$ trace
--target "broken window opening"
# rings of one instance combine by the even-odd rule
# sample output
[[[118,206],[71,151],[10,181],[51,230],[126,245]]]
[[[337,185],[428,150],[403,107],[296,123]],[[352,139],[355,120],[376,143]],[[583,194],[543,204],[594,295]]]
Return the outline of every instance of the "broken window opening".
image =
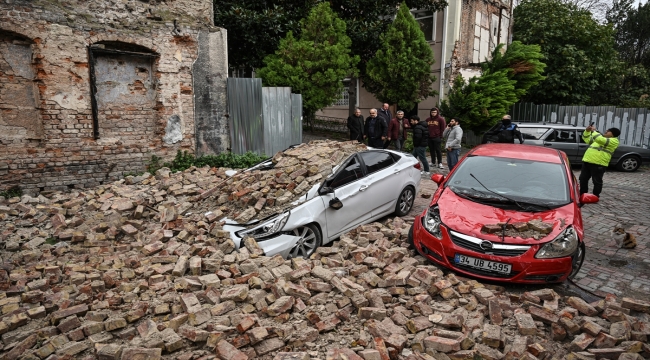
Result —
[[[93,138],[98,139],[103,135],[123,136],[127,133],[145,133],[150,124],[146,124],[147,120],[154,122],[155,100],[157,93],[155,76],[153,71],[158,54],[144,47],[136,45],[116,42],[99,42],[88,47],[89,57],[89,66],[91,85],[91,104],[93,120]]]

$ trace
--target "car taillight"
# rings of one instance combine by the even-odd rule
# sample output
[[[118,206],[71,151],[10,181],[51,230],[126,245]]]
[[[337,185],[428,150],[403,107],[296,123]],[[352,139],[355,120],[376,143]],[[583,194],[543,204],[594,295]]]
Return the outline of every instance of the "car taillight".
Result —
[[[419,162],[415,164],[414,167],[415,168],[419,170],[421,170],[421,166]]]

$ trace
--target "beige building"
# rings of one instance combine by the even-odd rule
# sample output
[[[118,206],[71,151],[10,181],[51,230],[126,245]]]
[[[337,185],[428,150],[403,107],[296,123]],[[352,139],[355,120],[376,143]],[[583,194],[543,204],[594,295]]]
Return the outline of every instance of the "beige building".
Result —
[[[436,12],[412,10],[412,13],[419,24],[434,53],[435,62],[430,70],[437,79],[432,87],[440,94],[426,99],[417,104],[417,113],[422,118],[428,117],[430,108],[437,106],[450,90],[450,85],[457,74],[462,74],[464,78],[480,75],[480,63],[484,61],[499,43],[510,44],[512,24],[512,0],[450,0],[448,6],[444,11]],[[380,107],[381,103],[363,87],[360,79],[352,82],[346,81],[347,88],[342,91],[341,96],[333,105],[318,112],[316,115],[340,118],[347,118],[351,107],[360,107],[363,115],[367,117],[369,109]],[[396,110],[394,105],[390,108],[394,114]]]

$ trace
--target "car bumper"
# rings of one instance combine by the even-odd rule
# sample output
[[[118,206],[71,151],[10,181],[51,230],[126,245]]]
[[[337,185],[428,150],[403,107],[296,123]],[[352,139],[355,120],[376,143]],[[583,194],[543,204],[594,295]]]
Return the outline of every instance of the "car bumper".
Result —
[[[535,245],[519,256],[498,256],[479,253],[457,245],[451,240],[448,228],[441,226],[442,240],[435,237],[422,225],[422,214],[415,218],[412,230],[413,242],[418,252],[434,263],[453,270],[461,274],[485,280],[519,283],[536,284],[542,284],[560,282],[565,281],[572,269],[572,258],[568,257],[552,259],[536,259],[534,256],[540,246]],[[511,272],[507,274],[501,274],[493,272],[456,264],[454,260],[456,253],[475,258],[512,265]]]
[[[289,255],[291,250],[297,243],[301,237],[280,233],[278,233],[266,239],[257,241],[258,244],[262,250],[264,250],[265,255],[270,257],[279,254],[286,259]],[[243,244],[243,238],[240,238],[236,233],[246,228],[244,227],[229,225],[224,225],[223,229],[230,232],[231,238],[235,244],[237,251]]]

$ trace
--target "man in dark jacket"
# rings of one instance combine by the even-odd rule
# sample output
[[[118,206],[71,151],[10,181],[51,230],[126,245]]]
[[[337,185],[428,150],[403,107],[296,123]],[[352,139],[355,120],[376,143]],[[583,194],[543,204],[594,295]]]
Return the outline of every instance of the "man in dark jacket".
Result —
[[[430,110],[430,117],[426,119],[429,135],[428,144],[431,156],[431,163],[433,167],[437,166],[442,169],[443,168],[442,159],[442,150],[441,148],[443,137],[442,135],[446,127],[445,119],[441,116],[438,108],[435,107]]]
[[[407,133],[406,129],[410,128],[410,126],[404,118],[404,112],[400,110],[396,114],[396,118],[391,119],[390,123],[388,125],[388,136],[387,140],[384,145],[384,148],[388,148],[392,140],[394,142],[395,148],[401,152],[403,144],[407,141]]]
[[[368,137],[368,146],[380,149],[383,148],[383,144],[387,137],[387,124],[382,118],[377,115],[377,109],[370,109],[370,116],[366,119],[364,131],[364,139]]]
[[[349,116],[347,119],[347,126],[350,132],[350,140],[356,140],[362,144],[364,137],[364,119],[359,108],[355,108],[354,115]]]
[[[487,132],[484,136],[484,142],[495,143],[510,143],[514,144],[516,137],[519,141],[522,145],[524,141],[522,135],[516,124],[512,123],[510,115],[504,115],[500,125]]]
[[[424,175],[429,175],[430,168],[426,156],[426,148],[428,144],[428,137],[429,135],[427,121],[420,121],[419,116],[415,115],[410,118],[411,126],[413,130],[413,155],[421,161],[425,169],[421,173]]]
[[[381,108],[378,112],[378,116],[384,119],[387,125],[388,124],[392,118],[392,114],[390,110],[389,109],[389,105],[388,103],[384,103]]]

